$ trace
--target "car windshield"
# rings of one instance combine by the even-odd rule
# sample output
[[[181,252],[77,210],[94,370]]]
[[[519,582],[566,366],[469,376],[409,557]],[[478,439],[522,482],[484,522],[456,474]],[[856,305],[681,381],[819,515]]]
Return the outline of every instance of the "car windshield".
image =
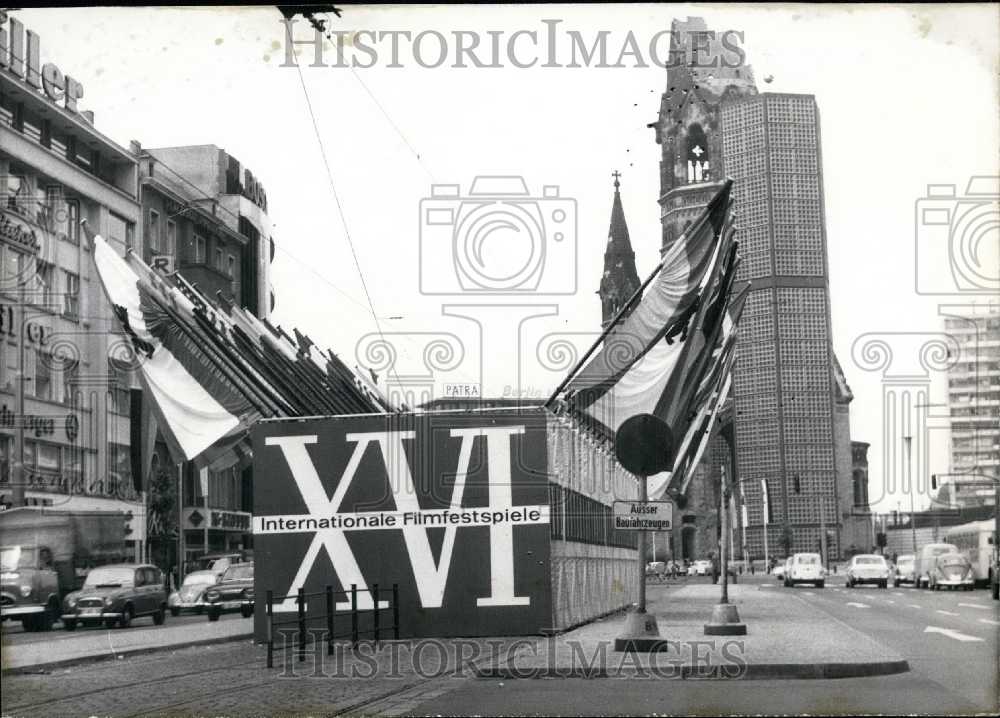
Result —
[[[953,548],[949,546],[944,546],[940,547],[934,547],[930,549],[933,556],[939,556],[953,551]]]
[[[34,549],[28,548],[26,549],[19,546],[0,548],[0,564],[3,572],[12,571],[18,568],[29,568],[35,565],[34,559],[35,555]]]
[[[184,580],[183,586],[214,584],[216,581],[216,574],[209,572],[205,573],[198,572],[187,575]]]
[[[855,559],[856,564],[865,565],[879,565],[884,564],[884,559],[880,557],[861,557]]]
[[[813,554],[799,555],[796,560],[800,564],[805,564],[814,565],[820,563],[820,556]]]
[[[249,579],[253,578],[253,565],[236,565],[227,569],[222,578],[223,581]]]
[[[94,568],[87,576],[85,583],[85,587],[118,586],[132,586],[134,579],[134,569],[130,568]]]
[[[897,563],[897,567],[907,567],[912,566],[915,560],[911,557],[907,558],[902,558],[898,559]]]

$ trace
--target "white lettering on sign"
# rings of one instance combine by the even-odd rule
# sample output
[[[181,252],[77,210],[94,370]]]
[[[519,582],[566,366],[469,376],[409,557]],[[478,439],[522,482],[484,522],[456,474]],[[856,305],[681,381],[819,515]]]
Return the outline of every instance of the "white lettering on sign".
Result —
[[[292,597],[273,607],[275,611],[293,612],[297,610],[295,595],[304,585],[322,546],[325,550],[343,587],[353,584],[364,591],[358,594],[359,608],[368,609],[375,607],[357,561],[346,539],[346,530],[401,529],[423,608],[441,608],[458,527],[490,526],[491,565],[491,595],[477,599],[477,606],[529,606],[531,597],[514,595],[513,525],[549,522],[548,505],[512,505],[510,457],[512,435],[524,433],[524,426],[451,429],[450,437],[462,439],[449,509],[421,510],[402,441],[415,439],[414,431],[348,433],[345,440],[357,444],[332,497],[328,497],[306,447],[319,441],[316,435],[265,437],[265,446],[279,446],[310,514],[306,515],[255,516],[254,521],[255,534],[316,532],[286,593]],[[361,513],[343,513],[339,510],[369,443],[377,441],[397,510]],[[487,441],[490,507],[462,509],[467,474],[470,467],[473,441],[479,435]],[[446,528],[439,562],[435,565],[426,528],[442,527]],[[350,602],[337,603],[337,610],[350,610]],[[388,608],[388,601],[379,601],[379,608]]]
[[[663,530],[668,530],[672,528],[672,503],[661,501],[648,502],[628,501],[616,501],[613,505],[615,525],[615,529],[656,531]]]

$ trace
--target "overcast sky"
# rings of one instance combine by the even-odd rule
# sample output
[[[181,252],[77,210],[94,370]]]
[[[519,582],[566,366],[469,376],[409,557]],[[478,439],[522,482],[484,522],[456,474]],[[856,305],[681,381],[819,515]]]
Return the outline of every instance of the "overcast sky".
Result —
[[[853,390],[852,438],[871,442],[872,497],[882,509],[895,509],[899,495],[882,496],[883,456],[896,437],[884,437],[883,371],[861,369],[851,355],[858,337],[879,333],[901,355],[914,353],[912,333],[940,333],[939,303],[966,303],[970,297],[919,296],[915,291],[916,241],[934,237],[916,226],[917,206],[930,184],[955,184],[961,197],[971,176],[998,175],[997,6],[657,6],[550,6],[346,8],[331,30],[441,31],[451,46],[445,67],[421,67],[404,42],[397,67],[389,67],[388,42],[377,44],[378,62],[372,68],[308,67],[313,50],[302,50],[302,73],[284,63],[284,28],[275,9],[33,9],[15,14],[41,37],[42,62],[53,62],[85,85],[81,107],[95,111],[97,128],[123,145],[136,138],[146,147],[215,143],[239,159],[265,185],[278,251],[272,276],[277,302],[275,322],[295,325],[354,365],[376,328],[348,240],[348,232],[383,332],[401,356],[393,370],[401,382],[425,383],[424,348],[436,340],[461,344],[465,351],[435,355],[448,368],[432,371],[437,396],[448,382],[482,383],[486,395],[520,386],[523,392],[545,396],[566,372],[566,365],[542,366],[561,357],[547,347],[564,336],[581,348],[599,328],[598,286],[612,198],[611,171],[621,171],[622,197],[640,276],[645,276],[659,259],[658,148],[647,124],[655,120],[667,73],[648,56],[649,41],[676,17],[703,16],[712,30],[743,30],[743,45],[761,91],[815,94],[820,111],[834,347]],[[518,307],[484,309],[477,295],[430,296],[420,293],[421,250],[429,284],[454,275],[440,225],[420,233],[420,203],[434,184],[460,184],[463,197],[479,175],[522,175],[533,197],[542,197],[544,185],[558,186],[559,199],[543,199],[541,206],[576,210],[576,231],[548,252],[542,286],[576,289],[563,296],[524,295],[498,301]],[[517,30],[535,31],[541,40],[550,26],[561,32],[557,54],[565,65],[570,30],[589,44],[605,29],[611,65],[632,31],[648,68],[626,56],[623,67],[541,67],[547,58],[521,35],[512,60],[535,67],[515,68],[504,47]],[[502,67],[452,68],[456,29],[500,39]],[[931,446],[930,471],[947,472],[947,444],[939,437]],[[301,82],[308,92],[346,225],[340,215]],[[423,65],[435,62],[435,42],[421,46]],[[933,373],[936,402],[943,399],[941,375]],[[455,315],[481,317],[487,331],[482,339],[475,322]],[[332,65],[337,55],[331,47],[323,58]],[[311,35],[300,21],[297,38]],[[517,264],[517,255],[492,258]]]

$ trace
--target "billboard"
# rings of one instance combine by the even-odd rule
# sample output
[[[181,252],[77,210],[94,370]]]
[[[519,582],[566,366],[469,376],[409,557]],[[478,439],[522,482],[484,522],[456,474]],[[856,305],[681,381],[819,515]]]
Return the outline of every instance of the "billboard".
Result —
[[[381,589],[398,583],[401,637],[534,634],[550,624],[549,509],[545,415],[542,409],[516,411],[372,415],[260,422],[254,429],[254,529],[256,614],[255,633],[260,640],[267,634],[263,601],[268,589],[278,596],[323,590],[327,584],[344,591],[356,584],[360,609],[371,609],[374,601],[364,590],[377,583]],[[274,606],[275,620],[294,622],[297,608],[294,597]],[[391,594],[380,594],[381,627],[392,625]],[[324,613],[324,598],[316,597],[308,606],[311,615]],[[350,611],[350,598],[338,593],[337,611]],[[337,634],[349,624],[349,619],[338,617]],[[369,614],[361,627],[372,624]]]

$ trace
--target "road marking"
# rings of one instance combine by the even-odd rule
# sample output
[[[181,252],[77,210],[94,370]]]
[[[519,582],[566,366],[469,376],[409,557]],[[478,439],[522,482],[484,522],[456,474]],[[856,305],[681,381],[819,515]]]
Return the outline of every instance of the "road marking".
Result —
[[[771,587],[774,585],[770,583],[762,583],[761,586],[764,587]]]
[[[965,642],[973,641],[974,642],[983,642],[984,639],[975,636],[971,636],[949,629],[931,626],[926,626],[924,633],[938,633],[958,641]]]
[[[945,615],[954,616],[958,616],[961,614],[957,613],[939,609],[935,612]]]
[[[984,619],[982,618],[977,620],[979,620],[979,622],[984,623],[990,625],[1000,626],[1000,621],[996,621],[991,619]]]
[[[890,604],[894,604],[895,602],[895,601],[887,599],[886,598],[885,602]]]
[[[893,595],[899,596],[903,596],[904,594],[901,592],[893,592]]]
[[[847,602],[846,605],[849,606],[860,608],[868,608],[869,606],[865,604],[853,602]]]
[[[979,604],[964,603],[960,603],[957,605],[962,606],[976,608],[987,610],[991,610],[990,606]]]
[[[806,591],[805,593],[804,591],[804,595],[809,596],[814,596],[814,593]]]
[[[908,604],[909,607],[920,609],[922,608],[922,606],[915,604]]]

